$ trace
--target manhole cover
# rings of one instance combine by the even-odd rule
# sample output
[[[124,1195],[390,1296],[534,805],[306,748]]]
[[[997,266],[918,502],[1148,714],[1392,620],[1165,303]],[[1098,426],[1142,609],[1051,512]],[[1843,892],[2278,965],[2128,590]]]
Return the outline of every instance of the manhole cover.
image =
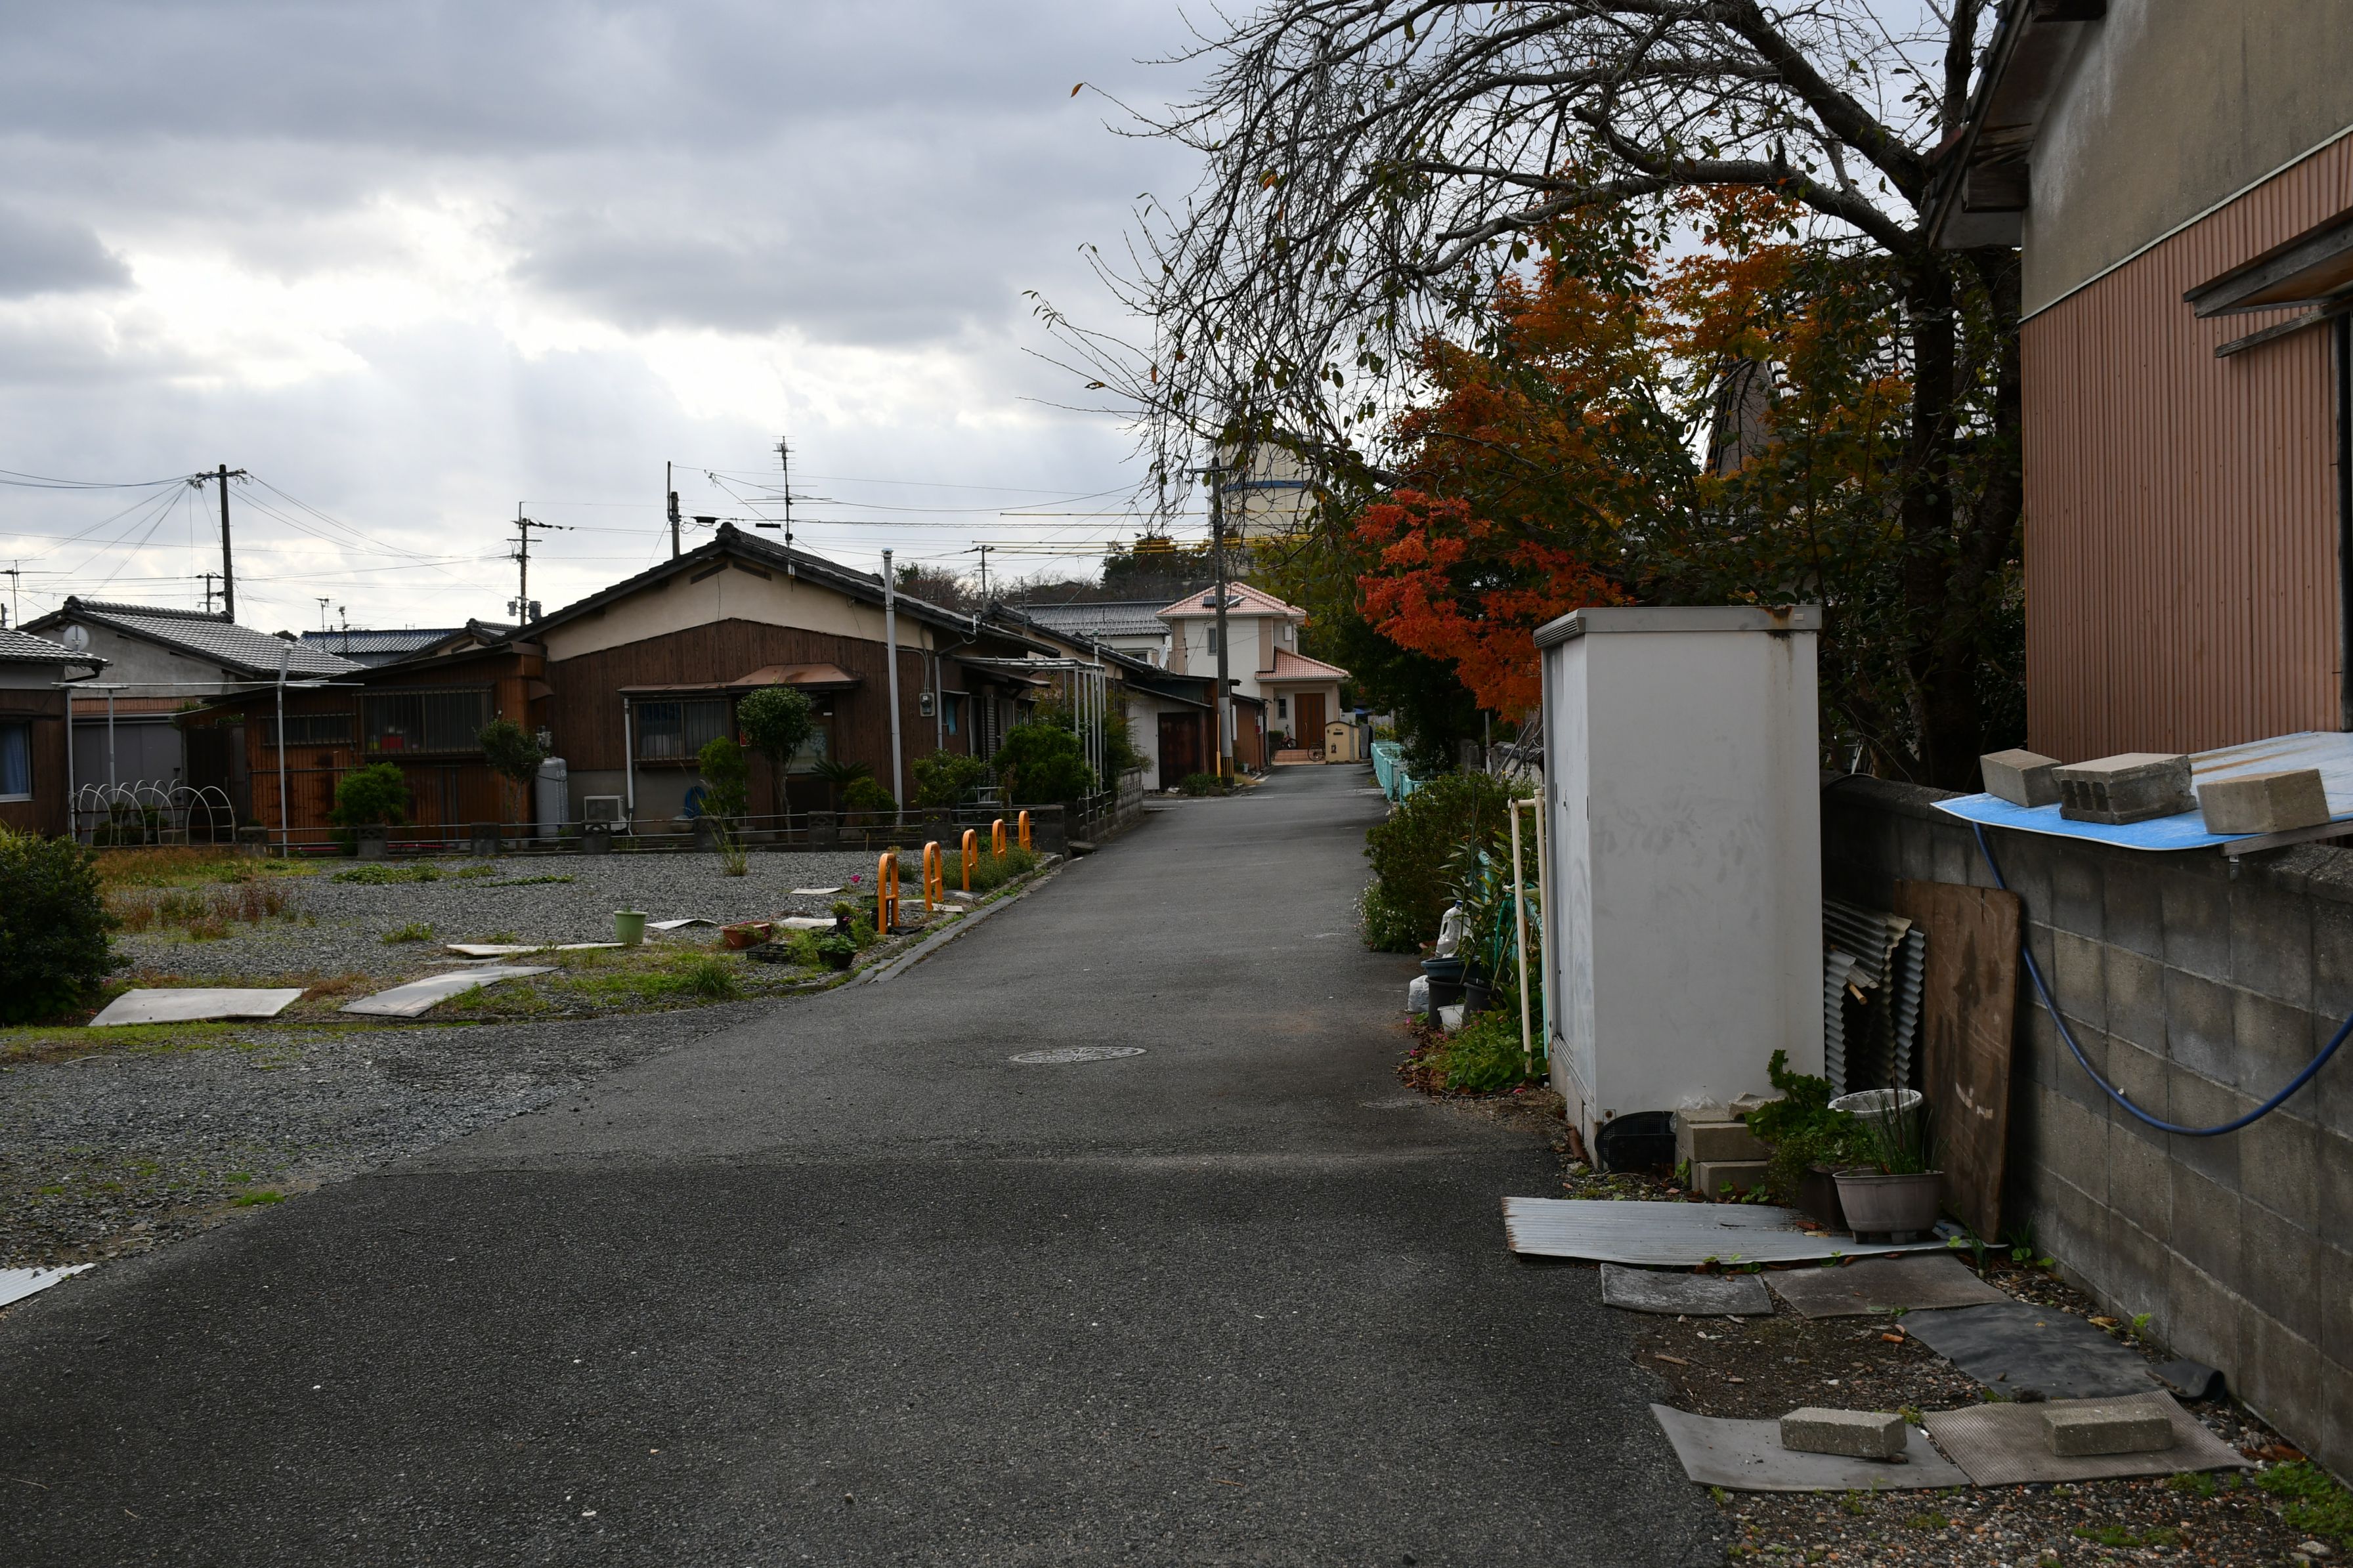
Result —
[[[1023,1053],[1008,1058],[1012,1063],[1025,1065],[1060,1065],[1087,1062],[1130,1057],[1145,1054],[1144,1047],[1060,1047]]]

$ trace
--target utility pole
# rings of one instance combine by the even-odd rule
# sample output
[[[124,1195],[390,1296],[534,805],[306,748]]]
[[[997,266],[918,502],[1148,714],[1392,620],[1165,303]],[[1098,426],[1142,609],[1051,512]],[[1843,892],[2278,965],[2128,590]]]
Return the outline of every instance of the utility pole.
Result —
[[[1232,711],[1229,693],[1229,640],[1227,606],[1228,594],[1222,518],[1222,470],[1214,467],[1207,470],[1210,498],[1217,648],[1216,719],[1218,726],[1219,777],[1229,780],[1234,776],[1233,758]]]
[[[667,512],[670,533],[673,559],[681,553],[681,522],[679,495],[673,486],[672,464],[665,462],[665,486],[667,493]]]
[[[797,569],[791,558],[793,544],[792,518],[792,494],[789,466],[790,451],[787,438],[781,437],[775,448],[779,458],[783,484],[782,490],[784,542],[787,556],[786,574],[788,577],[797,577]]]
[[[222,559],[221,584],[222,616],[232,623],[236,618],[228,481],[232,479],[248,477],[246,469],[229,470],[223,462],[212,474],[199,474],[188,481],[192,487],[200,488],[207,481],[218,483]]]
[[[198,576],[203,584],[204,610],[207,615],[212,612],[214,599],[217,592],[212,584],[220,580],[220,573],[199,573]]]
[[[895,624],[895,582],[892,550],[886,548],[881,552],[885,645],[888,668],[888,692],[892,785],[892,798],[899,804],[895,824],[903,826],[904,819],[900,698]]]
[[[535,617],[528,592],[528,569],[532,529],[566,531],[565,525],[554,525],[530,519],[523,515],[522,503],[518,503],[518,513],[515,524],[518,530],[519,548],[510,557],[519,564],[519,596],[508,606],[519,627]]]
[[[315,596],[315,602],[320,605],[322,616],[322,638],[331,628],[329,610],[332,596]]]
[[[9,616],[9,625],[21,624],[20,584],[21,561],[13,563],[6,571],[11,579],[11,611]]]
[[[977,546],[979,560],[979,580],[978,588],[980,604],[985,607],[987,603],[987,557],[991,546],[984,543]]]

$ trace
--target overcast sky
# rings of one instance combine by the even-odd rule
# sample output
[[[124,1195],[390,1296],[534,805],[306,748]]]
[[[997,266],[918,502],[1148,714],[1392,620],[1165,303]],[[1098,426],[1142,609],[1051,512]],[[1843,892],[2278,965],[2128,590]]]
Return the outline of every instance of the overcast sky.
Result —
[[[78,3],[0,5],[0,469],[77,480],[146,482],[226,462],[263,482],[233,487],[240,619],[271,629],[319,626],[322,595],[354,626],[438,625],[502,616],[516,579],[501,542],[517,510],[574,529],[534,542],[531,595],[553,609],[666,552],[662,465],[675,460],[688,513],[745,515],[709,469],[748,496],[775,475],[778,437],[790,437],[802,517],[870,520],[797,528],[797,542],[871,567],[880,546],[969,571],[972,542],[1043,535],[1083,543],[1134,531],[1119,518],[1001,519],[1002,510],[1067,513],[1124,505],[1137,479],[1114,423],[1053,408],[1075,385],[1026,351],[1045,348],[1024,290],[1113,325],[1078,248],[1115,244],[1141,192],[1181,195],[1192,170],[1166,147],[1114,136],[1083,79],[1145,100],[1178,94],[1178,72],[1135,64],[1182,41],[1175,6],[1115,0],[871,5],[711,0],[636,3]],[[71,593],[194,605],[218,560],[216,500],[181,484],[138,491],[0,488],[0,568],[20,560],[26,619]]]

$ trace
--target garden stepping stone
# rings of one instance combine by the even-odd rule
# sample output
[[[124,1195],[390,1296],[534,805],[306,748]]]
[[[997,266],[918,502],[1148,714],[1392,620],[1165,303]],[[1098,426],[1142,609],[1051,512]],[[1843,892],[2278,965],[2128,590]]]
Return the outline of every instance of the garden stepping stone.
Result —
[[[2058,1309],[2010,1300],[2002,1304],[1908,1313],[1902,1321],[1906,1331],[1989,1387],[2013,1397],[2031,1392],[2048,1398],[2084,1399],[2151,1393],[2154,1370],[2143,1356],[2084,1320]]]
[[[89,1023],[91,1027],[186,1022],[229,1018],[270,1019],[304,994],[304,987],[259,989],[196,987],[132,989],[117,997]]]
[[[1953,1256],[1946,1255],[1862,1260],[1844,1267],[1794,1270],[1770,1276],[1773,1291],[1802,1316],[1811,1319],[1993,1305],[2010,1301],[2010,1297],[1988,1284]]]
[[[1654,1404],[1650,1408],[1693,1483],[1746,1491],[1870,1491],[1948,1488],[1968,1484],[1968,1475],[1937,1451],[1921,1428],[1909,1426],[1903,1462],[1799,1451],[1783,1447],[1778,1420],[1712,1418]]]
[[[548,966],[508,966],[493,965],[463,969],[411,982],[343,1005],[340,1011],[356,1015],[403,1017],[418,1016],[447,998],[499,981],[553,973]]]
[[[1601,1268],[1602,1298],[1606,1305],[1628,1310],[1671,1315],[1769,1315],[1773,1308],[1762,1279],[1753,1275],[1706,1275],[1634,1268],[1604,1263]]]
[[[2175,1437],[2170,1447],[2148,1452],[2071,1456],[2054,1454],[2045,1436],[2045,1413],[2097,1402],[2057,1401],[2029,1403],[2000,1402],[1927,1414],[1924,1418],[1930,1434],[1978,1486],[1995,1486],[2163,1475],[2232,1468],[2253,1468],[2238,1451],[2219,1438],[2168,1394],[2153,1391],[2126,1403],[2137,1405],[2145,1403],[2169,1420]]]

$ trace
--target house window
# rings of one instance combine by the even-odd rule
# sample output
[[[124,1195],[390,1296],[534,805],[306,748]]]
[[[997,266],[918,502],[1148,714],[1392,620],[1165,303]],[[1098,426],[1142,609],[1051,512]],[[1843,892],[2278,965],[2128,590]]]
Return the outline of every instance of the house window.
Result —
[[[944,733],[954,736],[961,731],[965,699],[962,693],[947,693],[944,697]]]
[[[634,705],[638,737],[637,754],[639,762],[681,761],[694,759],[705,743],[732,732],[729,700],[724,697],[639,702]]]
[[[348,713],[311,714],[287,714],[283,721],[283,735],[286,745],[347,745],[352,738],[353,716]],[[276,745],[279,734],[277,724],[273,721],[265,726],[265,745]]]
[[[1278,696],[1276,700],[1277,719],[1288,719],[1287,697]]]
[[[807,738],[789,761],[786,770],[787,773],[809,773],[828,760],[831,754],[830,729],[833,719],[829,716],[820,716],[815,720]]]
[[[23,801],[31,799],[31,726],[26,721],[0,722],[0,800]]]
[[[1219,651],[1219,641],[1218,626],[1213,623],[1205,626],[1206,638],[1206,648],[1208,655],[1214,658]]]
[[[472,752],[480,751],[479,733],[491,718],[491,693],[486,688],[393,691],[364,696],[361,708],[367,752],[373,754]],[[289,737],[293,737],[292,718],[289,719]]]

